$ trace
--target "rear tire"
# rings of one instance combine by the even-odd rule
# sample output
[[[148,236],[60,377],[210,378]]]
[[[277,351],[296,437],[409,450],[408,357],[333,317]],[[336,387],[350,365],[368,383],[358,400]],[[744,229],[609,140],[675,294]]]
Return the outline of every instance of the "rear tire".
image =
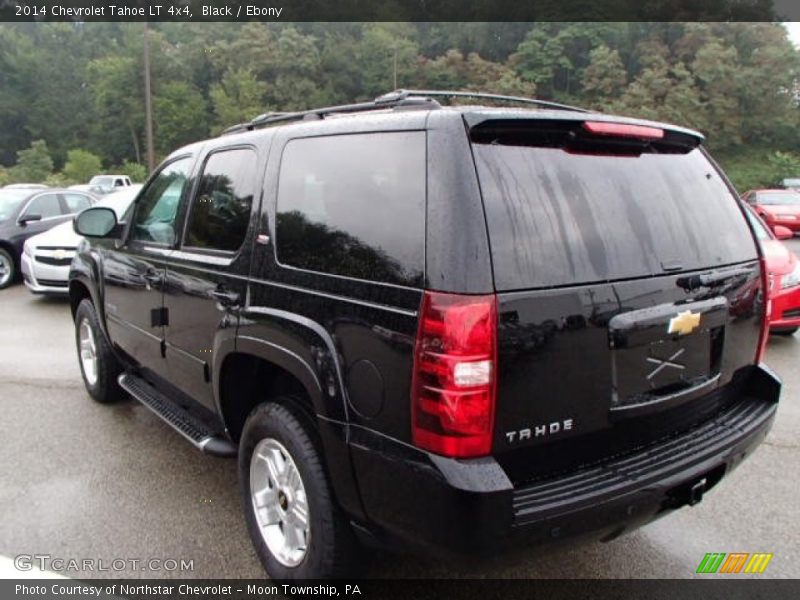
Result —
[[[292,402],[293,398],[277,398],[272,402],[260,405],[252,411],[244,426],[238,459],[240,489],[247,527],[256,551],[268,575],[275,580],[292,580],[341,577],[348,574],[357,548],[349,523],[336,503],[321,460],[319,446],[310,426],[283,404]]]
[[[0,290],[9,287],[14,282],[17,272],[15,258],[6,250],[0,247]]]
[[[778,329],[772,330],[771,333],[774,334],[784,336],[791,336],[795,334],[800,328],[796,327],[790,327],[792,328]]]
[[[107,342],[100,325],[96,311],[90,300],[84,298],[79,305],[75,315],[76,343],[80,369],[86,389],[93,399],[101,403],[111,403],[124,397],[124,392],[119,386],[117,379],[122,370],[118,361]]]

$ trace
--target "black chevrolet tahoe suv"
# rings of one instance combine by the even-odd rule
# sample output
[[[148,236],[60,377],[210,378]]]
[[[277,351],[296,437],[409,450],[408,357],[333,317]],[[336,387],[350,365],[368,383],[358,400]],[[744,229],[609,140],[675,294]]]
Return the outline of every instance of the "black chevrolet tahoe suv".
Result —
[[[143,403],[199,449],[216,456],[237,456],[244,517],[267,574],[279,579],[337,576],[351,571],[356,550],[365,541],[447,557],[486,556],[508,549],[579,537],[609,540],[686,504],[695,504],[764,439],[775,417],[781,382],[761,363],[766,340],[767,288],[758,247],[732,186],[701,146],[702,135],[687,129],[530,100],[521,108],[501,106],[507,98],[472,93],[483,106],[454,103],[454,93],[397,91],[370,102],[294,113],[268,114],[174,153],[154,172],[121,223],[109,209],[90,208],[75,218],[76,231],[87,237],[71,267],[69,290],[81,370],[90,396],[106,403],[128,394]]]

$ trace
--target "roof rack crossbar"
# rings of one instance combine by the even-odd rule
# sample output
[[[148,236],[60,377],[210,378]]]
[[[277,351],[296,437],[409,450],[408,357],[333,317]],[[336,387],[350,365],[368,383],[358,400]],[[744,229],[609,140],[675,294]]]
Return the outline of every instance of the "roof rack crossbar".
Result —
[[[385,98],[387,102],[398,98],[421,97],[452,97],[475,98],[527,104],[532,104],[544,107],[580,112],[592,112],[583,108],[556,102],[518,96],[503,95],[478,92],[462,91],[440,90],[413,90],[399,89],[376,99],[376,102]]]
[[[441,90],[411,90],[399,89],[377,97],[372,101],[290,112],[270,112],[262,114],[248,122],[238,124],[223,130],[222,135],[249,131],[273,123],[302,120],[310,116],[324,117],[325,115],[380,110],[395,107],[424,107],[441,108],[435,97],[456,97],[484,99],[535,105],[542,107],[581,112],[591,112],[582,108],[554,102],[523,97],[476,92]]]

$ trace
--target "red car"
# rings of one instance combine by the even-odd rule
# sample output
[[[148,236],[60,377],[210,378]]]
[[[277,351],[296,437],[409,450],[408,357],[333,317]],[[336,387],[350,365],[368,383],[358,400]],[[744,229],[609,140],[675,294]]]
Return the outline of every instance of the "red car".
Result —
[[[762,248],[770,280],[770,296],[771,302],[770,333],[784,335],[793,335],[800,327],[800,259],[781,240],[793,237],[792,231],[780,225],[774,227],[774,233],[767,228],[762,220],[756,216],[755,209],[747,210],[748,217]]]
[[[774,231],[776,226],[782,226],[790,230],[792,234],[800,232],[800,192],[789,189],[762,189],[758,190],[751,190],[743,195],[743,200],[753,208],[759,216],[765,221],[769,228]]]

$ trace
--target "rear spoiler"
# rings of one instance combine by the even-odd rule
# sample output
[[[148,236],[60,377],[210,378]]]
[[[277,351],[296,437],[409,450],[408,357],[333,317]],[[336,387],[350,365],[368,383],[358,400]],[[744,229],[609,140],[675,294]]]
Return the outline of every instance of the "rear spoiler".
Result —
[[[569,152],[580,153],[628,156],[648,153],[685,154],[700,146],[705,138],[698,132],[657,123],[627,119],[611,119],[598,115],[587,115],[582,118],[566,118],[561,113],[555,118],[528,118],[493,115],[494,118],[477,118],[473,115],[464,116],[472,143],[559,148]]]

